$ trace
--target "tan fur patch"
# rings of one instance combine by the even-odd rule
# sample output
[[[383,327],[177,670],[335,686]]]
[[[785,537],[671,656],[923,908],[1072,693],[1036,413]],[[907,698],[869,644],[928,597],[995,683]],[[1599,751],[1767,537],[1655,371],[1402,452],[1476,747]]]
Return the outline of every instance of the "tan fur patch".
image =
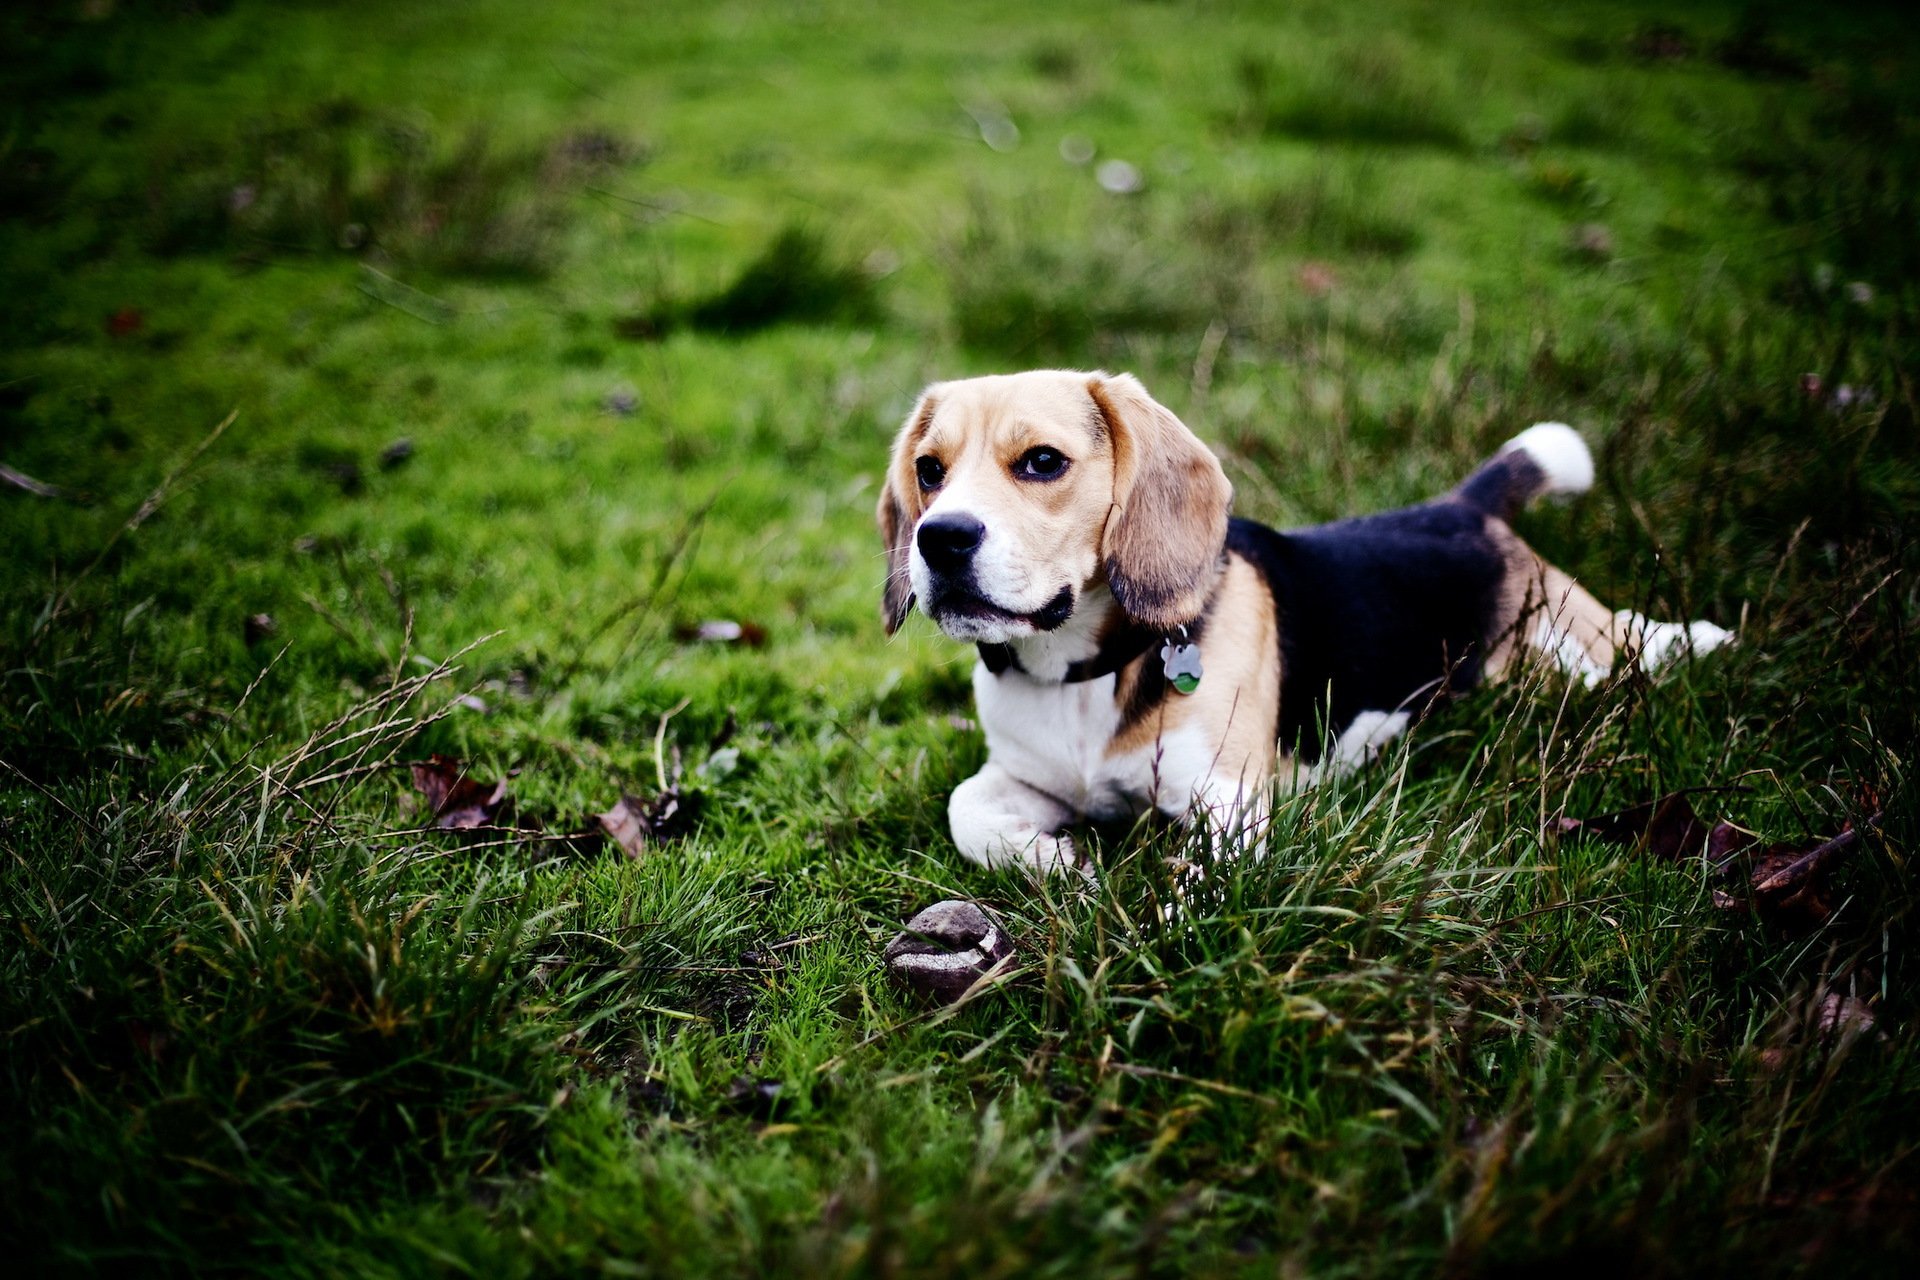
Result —
[[[1517,658],[1532,661],[1556,655],[1543,648],[1542,641],[1548,634],[1573,645],[1599,669],[1611,669],[1618,649],[1615,614],[1564,571],[1544,560],[1502,521],[1488,516],[1487,531],[1501,549],[1506,565],[1497,616],[1493,621],[1482,679],[1490,683],[1509,675]]]
[[[1223,578],[1209,608],[1199,642],[1204,673],[1198,688],[1189,696],[1167,689],[1156,705],[1114,737],[1106,752],[1112,758],[1146,748],[1163,736],[1197,722],[1218,750],[1214,776],[1254,784],[1264,782],[1274,769],[1280,678],[1276,611],[1271,595],[1260,571],[1239,556],[1230,556]],[[1161,661],[1157,647],[1123,671],[1116,685],[1116,699],[1124,706],[1132,700],[1148,664]]]

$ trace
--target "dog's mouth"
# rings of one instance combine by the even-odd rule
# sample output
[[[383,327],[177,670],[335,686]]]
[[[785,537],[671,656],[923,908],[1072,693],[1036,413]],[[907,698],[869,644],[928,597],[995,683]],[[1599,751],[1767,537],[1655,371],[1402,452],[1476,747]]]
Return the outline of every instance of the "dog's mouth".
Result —
[[[1072,588],[1064,587],[1038,610],[1023,613],[1009,610],[964,587],[952,586],[940,590],[926,605],[927,614],[944,628],[953,623],[970,630],[967,624],[985,624],[1002,626],[1023,624],[1036,632],[1052,631],[1063,625],[1072,614],[1074,599]]]

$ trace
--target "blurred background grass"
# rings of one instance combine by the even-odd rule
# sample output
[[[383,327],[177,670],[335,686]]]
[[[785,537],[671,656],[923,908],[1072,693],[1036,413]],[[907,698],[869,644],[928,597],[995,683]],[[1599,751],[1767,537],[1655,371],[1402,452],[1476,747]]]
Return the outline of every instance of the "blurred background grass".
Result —
[[[315,1271],[1162,1271],[1599,1265],[1672,1272],[1880,1264],[1912,1239],[1911,1041],[1902,1025],[1913,750],[1919,167],[1912,26],[1901,7],[1136,4],[1093,6],[203,4],[81,2],[0,17],[7,117],[0,157],[0,461],[61,494],[0,490],[8,1110],[9,1226],[50,1266]],[[965,717],[968,654],[917,624],[888,644],[874,625],[882,564],[869,519],[887,437],[926,380],[1048,363],[1132,370],[1223,454],[1242,513],[1284,525],[1424,498],[1535,417],[1580,425],[1602,462],[1594,495],[1527,520],[1531,540],[1615,603],[1745,626],[1741,653],[1675,686],[1502,690],[1451,713],[1392,772],[1301,801],[1286,854],[1230,874],[1218,912],[1165,936],[1146,923],[1165,836],[1119,838],[1100,893],[1076,902],[965,869],[945,840],[944,795],[981,754]],[[1666,786],[1734,786],[1734,815],[1779,836],[1833,830],[1873,787],[1892,811],[1827,930],[1794,946],[1713,913],[1699,876],[1538,843],[1545,813],[1622,805]],[[695,765],[727,749],[696,835],[641,862],[509,836],[477,849],[411,831],[404,771],[322,768],[437,750],[465,756],[558,829],[651,784],[660,717],[685,701],[667,731]],[[914,1010],[878,978],[878,945],[940,888],[993,901],[1022,925],[1030,971],[996,1007],[853,1049]],[[1884,1029],[1850,1054],[1789,1029],[1837,985],[1872,998]],[[777,1115],[729,1094],[738,1076],[785,1082]],[[694,642],[705,620],[749,623],[765,647]],[[455,677],[381,694],[484,636]],[[1796,1070],[1753,1072],[1754,1054],[1784,1042]]]

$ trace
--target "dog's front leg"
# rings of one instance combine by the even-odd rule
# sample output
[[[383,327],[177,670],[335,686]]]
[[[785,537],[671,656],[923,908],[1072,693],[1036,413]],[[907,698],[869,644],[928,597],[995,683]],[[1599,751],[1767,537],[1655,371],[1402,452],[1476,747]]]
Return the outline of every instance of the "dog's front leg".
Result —
[[[1076,817],[1071,807],[1021,781],[992,761],[954,790],[949,807],[951,832],[958,848],[967,858],[990,867],[1017,866],[1042,874],[1074,870],[1087,871],[1068,837],[1056,834]]]

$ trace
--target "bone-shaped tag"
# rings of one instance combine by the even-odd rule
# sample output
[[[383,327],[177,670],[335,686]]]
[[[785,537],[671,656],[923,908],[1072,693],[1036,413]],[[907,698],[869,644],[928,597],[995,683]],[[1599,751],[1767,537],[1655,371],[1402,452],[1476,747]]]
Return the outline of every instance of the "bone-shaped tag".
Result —
[[[1180,694],[1192,694],[1197,688],[1203,675],[1199,646],[1189,643],[1176,643],[1170,637],[1162,647],[1161,654],[1166,679]]]

